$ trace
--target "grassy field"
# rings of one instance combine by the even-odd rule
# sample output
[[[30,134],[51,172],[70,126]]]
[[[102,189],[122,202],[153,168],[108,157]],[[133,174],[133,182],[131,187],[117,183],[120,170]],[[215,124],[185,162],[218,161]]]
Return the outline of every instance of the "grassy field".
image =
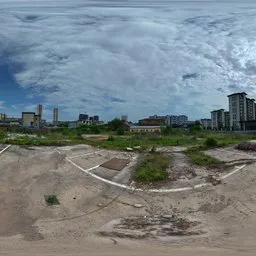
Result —
[[[143,149],[150,148],[153,146],[200,146],[203,148],[207,139],[212,138],[216,140],[218,148],[231,145],[244,141],[256,139],[256,135],[248,134],[228,134],[212,133],[205,131],[191,132],[178,129],[173,129],[172,133],[168,135],[164,135],[160,133],[134,134],[126,132],[124,135],[117,135],[111,131],[105,131],[101,134],[109,136],[109,140],[97,141],[91,140],[83,136],[83,135],[87,133],[85,129],[69,129],[59,129],[46,134],[34,134],[34,135],[23,133],[21,134],[0,132],[0,143],[23,145],[61,146],[62,145],[88,144],[110,149],[125,149],[128,147],[132,147],[139,146]]]
[[[82,144],[87,144],[108,149],[122,150],[126,150],[126,148],[140,147],[139,152],[147,152],[154,147],[167,146],[186,146],[190,147],[185,153],[190,158],[192,163],[201,166],[207,166],[221,164],[218,160],[204,154],[203,151],[210,148],[230,146],[245,141],[254,140],[256,139],[256,135],[252,134],[248,134],[216,133],[204,131],[187,131],[173,128],[170,134],[166,135],[159,133],[142,133],[136,134],[125,132],[124,135],[118,135],[114,132],[105,130],[101,132],[99,129],[87,130],[83,127],[78,129],[70,129],[66,128],[58,129],[46,134],[40,134],[5,132],[0,132],[0,143],[21,145],[42,146],[60,146]],[[109,139],[103,140],[95,140],[84,136],[90,134],[93,130],[95,134],[104,135]],[[138,179],[143,176],[147,177],[148,174],[144,172],[146,168],[142,167]],[[153,170],[147,166],[150,173]],[[155,174],[158,178],[159,173]],[[152,163],[149,158],[149,163]]]

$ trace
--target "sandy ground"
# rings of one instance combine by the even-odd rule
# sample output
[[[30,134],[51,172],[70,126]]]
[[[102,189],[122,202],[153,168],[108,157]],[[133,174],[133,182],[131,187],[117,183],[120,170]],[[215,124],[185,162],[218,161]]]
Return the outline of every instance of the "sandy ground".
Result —
[[[256,220],[256,167],[254,163],[249,164],[243,169],[225,180],[222,184],[185,192],[161,194],[142,192],[133,192],[111,186],[84,173],[65,161],[65,157],[70,157],[89,168],[95,164],[99,164],[113,156],[117,157],[118,152],[102,151],[95,159],[88,156],[77,157],[75,156],[101,150],[83,146],[58,148],[59,153],[52,147],[24,147],[12,146],[0,156],[0,254],[7,255],[211,255],[256,255],[256,232],[255,228]],[[141,239],[131,239],[112,236],[100,236],[98,232],[107,224],[113,221],[131,216],[162,216],[173,215],[200,223],[200,230],[205,231],[201,235],[183,236],[169,236]],[[44,200],[44,195],[56,194],[61,205],[53,206],[47,206]],[[128,175],[129,165],[124,172],[119,172],[113,177],[113,172],[108,176],[112,179],[120,180]],[[219,153],[218,157],[225,158],[234,149],[229,149]],[[237,154],[236,160],[245,156]],[[136,156],[129,152],[131,160]],[[255,156],[247,153],[246,158]]]

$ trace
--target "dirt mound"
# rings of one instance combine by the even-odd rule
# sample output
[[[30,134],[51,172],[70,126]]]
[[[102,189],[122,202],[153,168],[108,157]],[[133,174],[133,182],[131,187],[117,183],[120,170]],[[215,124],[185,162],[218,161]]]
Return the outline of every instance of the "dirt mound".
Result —
[[[247,151],[251,151],[256,152],[256,143],[254,142],[250,142],[244,141],[246,142],[242,142],[238,144],[235,148],[239,150]]]
[[[174,236],[185,236],[198,235],[206,233],[197,227],[201,222],[187,220],[189,219],[180,218],[174,215],[162,215],[164,216],[156,215],[153,216],[134,216],[116,220],[109,223],[105,226],[102,229],[99,233],[100,235],[124,238],[134,238],[138,239],[143,238],[152,238]]]

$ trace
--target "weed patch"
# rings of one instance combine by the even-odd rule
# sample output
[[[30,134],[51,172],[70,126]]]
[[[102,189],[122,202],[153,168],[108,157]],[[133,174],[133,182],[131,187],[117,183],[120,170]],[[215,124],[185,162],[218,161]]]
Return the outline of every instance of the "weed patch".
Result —
[[[212,157],[205,154],[198,148],[190,148],[185,152],[188,157],[190,158],[192,163],[196,165],[202,166],[206,166],[217,165],[222,163],[221,161],[217,159]]]
[[[144,158],[139,164],[136,169],[136,175],[135,177],[137,181],[144,182],[150,182],[166,180],[168,178],[168,174],[166,170],[169,166],[170,162],[168,157],[157,153],[152,153],[144,156]]]
[[[46,204],[50,206],[53,205],[59,205],[59,202],[56,196],[57,195],[45,195],[44,197]]]

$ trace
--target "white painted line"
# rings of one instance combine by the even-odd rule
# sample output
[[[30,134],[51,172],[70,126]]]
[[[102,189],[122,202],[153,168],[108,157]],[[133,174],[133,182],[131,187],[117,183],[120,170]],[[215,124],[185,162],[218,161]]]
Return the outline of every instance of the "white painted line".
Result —
[[[92,170],[96,169],[100,167],[100,165],[98,165],[88,169],[85,169],[78,165],[68,158],[66,158],[67,161],[74,166],[87,174],[91,176],[108,184],[118,187],[128,189],[126,190],[138,191],[142,192],[142,191],[146,192],[163,193],[169,193],[178,192],[187,191],[191,190],[196,189],[210,185],[212,183],[203,183],[195,185],[196,186],[178,188],[172,189],[151,189],[147,190],[137,189],[136,188],[132,186],[128,186],[124,184],[117,183],[103,178],[95,174],[89,172]],[[242,169],[247,165],[244,165],[237,168],[233,171],[221,177],[221,179],[225,179],[229,177]]]
[[[146,192],[161,193],[167,193],[176,192],[180,192],[184,191],[193,190],[193,187],[182,187],[184,188],[169,189],[155,189],[143,190]]]
[[[210,185],[212,183],[200,183],[202,184],[195,185],[194,188],[195,189],[199,188]]]
[[[4,148],[4,149],[0,151],[0,155],[1,154],[8,149],[11,145],[8,145],[8,146]]]
[[[100,150],[98,151],[92,152],[79,155],[68,157],[66,158],[71,159],[72,159],[80,157],[89,155],[96,154],[103,151],[104,150]]]
[[[170,189],[150,189],[146,190],[134,188],[131,184],[130,186],[123,184],[118,183],[108,180],[90,172],[91,171],[100,167],[100,165],[95,166],[88,169],[85,169],[75,163],[69,158],[67,156],[66,161],[67,161],[74,166],[85,173],[107,184],[122,188],[133,191],[147,192],[160,193],[167,193],[182,192],[200,188],[211,185],[211,183],[203,183],[195,185],[196,186],[178,188]],[[236,173],[242,169],[246,166],[246,164],[236,168],[235,170],[225,175],[223,175],[220,179],[224,180],[225,179],[231,176]]]
[[[61,153],[58,149],[54,149],[57,153],[61,154]]]
[[[246,165],[247,164],[243,165],[239,167],[238,167],[233,171],[221,177],[221,179],[225,179],[234,174],[242,169],[246,166]]]
[[[66,159],[67,161],[77,168],[89,175],[95,178],[111,185],[113,185],[117,187],[124,188],[130,190],[143,191],[140,189],[136,189],[132,187],[126,186],[128,185],[121,184],[111,181],[110,181],[99,176],[92,173],[90,173],[90,171],[95,169],[99,168],[99,165],[93,167],[88,169],[85,169],[75,163],[71,160],[67,158]]]

